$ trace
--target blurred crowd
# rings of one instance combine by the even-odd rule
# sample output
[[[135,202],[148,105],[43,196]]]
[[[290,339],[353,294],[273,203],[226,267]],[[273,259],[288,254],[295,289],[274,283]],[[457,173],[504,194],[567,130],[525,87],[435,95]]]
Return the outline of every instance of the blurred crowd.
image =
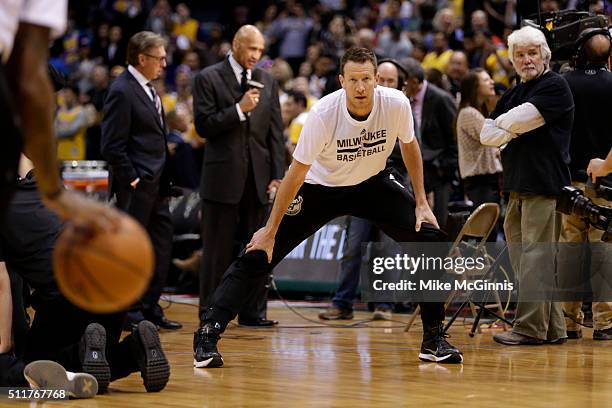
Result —
[[[171,132],[169,144],[171,154],[182,154],[177,184],[185,187],[198,188],[202,149],[207,135],[198,135],[193,126],[192,79],[198,71],[225,58],[231,47],[231,40],[237,28],[247,23],[255,24],[266,37],[266,52],[258,66],[271,72],[280,84],[280,97],[288,154],[292,153],[308,108],[321,97],[339,88],[337,77],[339,57],[351,46],[356,45],[373,49],[379,58],[392,58],[400,62],[412,57],[422,63],[427,81],[450,93],[459,105],[461,81],[471,68],[483,68],[493,80],[497,96],[511,85],[514,72],[508,58],[506,39],[518,20],[516,0],[296,0],[216,4],[205,2],[180,3],[166,0],[102,0],[98,1],[71,1],[69,26],[65,35],[53,44],[51,63],[68,78],[68,86],[59,94],[56,123],[60,160],[100,160],[100,125],[104,98],[111,81],[126,68],[126,41],[137,31],[150,30],[164,36],[168,43],[168,64],[164,77],[156,82],[157,93],[161,96]],[[580,0],[543,0],[540,6],[543,12],[575,7]],[[592,1],[591,10],[601,13],[604,2]],[[497,99],[493,96],[488,104],[491,108]]]

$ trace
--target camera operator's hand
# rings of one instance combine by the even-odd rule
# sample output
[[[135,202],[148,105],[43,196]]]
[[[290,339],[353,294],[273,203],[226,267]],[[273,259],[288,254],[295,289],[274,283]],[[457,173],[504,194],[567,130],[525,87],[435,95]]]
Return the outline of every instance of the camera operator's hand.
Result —
[[[591,176],[593,182],[596,182],[596,178],[603,177],[612,172],[612,149],[605,160],[597,158],[590,161],[587,169],[587,174]]]
[[[244,94],[239,103],[240,109],[245,113],[252,111],[256,107],[259,102],[260,95],[260,91],[254,88],[249,90]]]

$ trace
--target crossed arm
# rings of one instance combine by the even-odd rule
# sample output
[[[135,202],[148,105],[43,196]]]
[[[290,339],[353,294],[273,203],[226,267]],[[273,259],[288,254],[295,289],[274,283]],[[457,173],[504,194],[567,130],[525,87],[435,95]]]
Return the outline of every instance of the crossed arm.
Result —
[[[495,120],[491,119],[485,119],[484,125],[480,135],[480,140],[483,145],[497,147],[502,146],[522,134],[538,128],[544,125],[545,121],[543,117],[536,107],[531,103],[527,102],[518,106],[499,116]]]

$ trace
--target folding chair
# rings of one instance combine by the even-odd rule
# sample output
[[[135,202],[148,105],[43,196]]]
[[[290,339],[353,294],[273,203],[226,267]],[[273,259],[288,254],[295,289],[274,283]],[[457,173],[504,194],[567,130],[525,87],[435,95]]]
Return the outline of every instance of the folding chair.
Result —
[[[449,252],[450,257],[455,256],[461,253],[462,246],[466,246],[476,253],[483,254],[489,262],[493,259],[487,254],[485,245],[499,218],[500,208],[498,204],[494,203],[484,203],[477,207],[474,211],[468,218],[458,234]],[[494,303],[484,306],[488,309],[496,309],[503,318],[504,312],[498,292],[494,290]],[[467,280],[481,277],[484,272],[480,269],[475,270],[466,269],[461,275],[461,280]],[[411,316],[405,328],[405,332],[409,331],[416,318],[420,313],[420,306],[417,306],[416,310]],[[445,310],[452,302],[458,293],[454,290],[445,303]],[[469,302],[474,318],[478,315],[474,303]],[[476,240],[475,244],[465,242],[466,238]],[[506,330],[505,323],[502,327]],[[478,332],[481,332],[480,327],[478,327]],[[455,271],[448,271],[452,273]]]

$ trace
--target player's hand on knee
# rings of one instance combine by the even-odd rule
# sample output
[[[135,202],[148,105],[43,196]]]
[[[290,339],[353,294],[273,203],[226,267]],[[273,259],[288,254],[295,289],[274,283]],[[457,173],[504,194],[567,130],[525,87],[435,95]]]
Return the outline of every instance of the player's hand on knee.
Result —
[[[418,233],[420,231],[422,223],[428,223],[434,225],[437,229],[439,226],[437,220],[428,204],[422,204],[424,205],[417,206],[415,211],[416,221],[415,229]]]
[[[255,233],[248,244],[246,246],[246,252],[250,252],[256,250],[261,250],[265,251],[268,257],[268,262],[270,263],[272,259],[273,250],[275,241],[274,234],[266,227],[264,227],[255,232]]]

